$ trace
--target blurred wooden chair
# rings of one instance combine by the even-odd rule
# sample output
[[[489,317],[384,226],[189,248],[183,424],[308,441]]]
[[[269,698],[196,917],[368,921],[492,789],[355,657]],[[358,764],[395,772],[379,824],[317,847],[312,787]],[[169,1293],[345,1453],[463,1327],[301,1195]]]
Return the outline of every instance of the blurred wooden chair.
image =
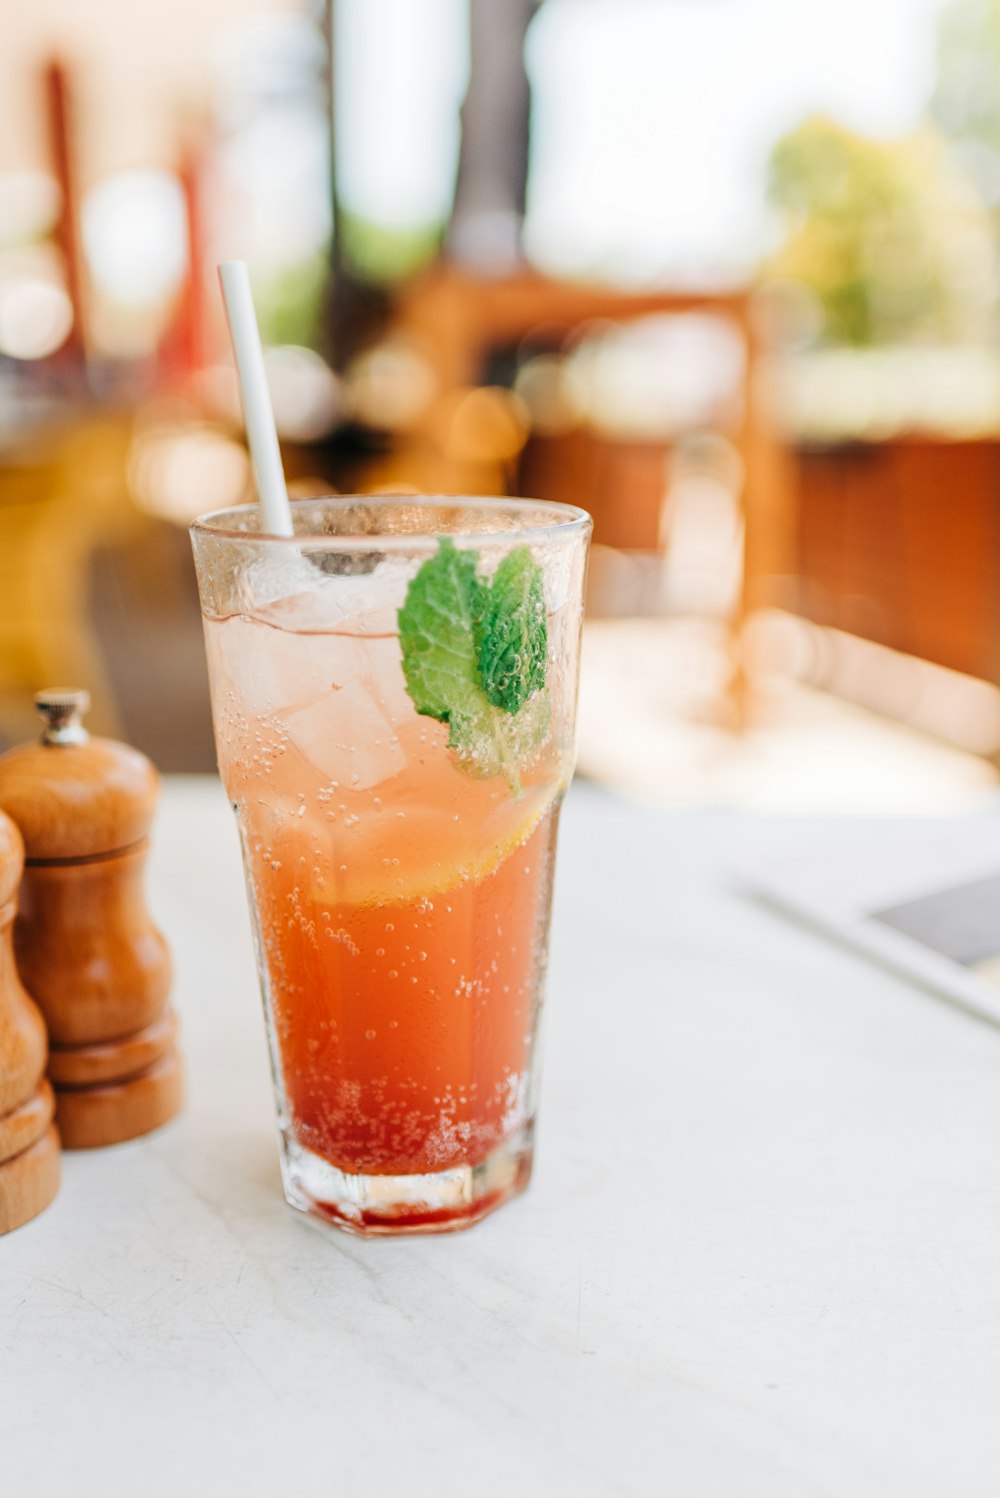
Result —
[[[742,380],[729,437],[739,455],[742,471],[743,568],[738,607],[731,621],[731,652],[734,664],[732,697],[735,717],[742,722],[747,713],[747,689],[743,668],[742,633],[748,613],[773,601],[775,580],[785,577],[794,567],[796,536],[795,500],[788,455],[767,418],[761,374],[761,346],[750,289],[731,292],[664,291],[638,292],[554,280],[526,269],[491,279],[445,264],[414,284],[403,297],[396,326],[432,363],[439,389],[444,393],[476,385],[494,350],[514,347],[539,329],[555,343],[601,320],[621,324],[652,315],[698,313],[719,319],[736,333],[744,350]],[[662,543],[662,511],[669,443],[641,442],[610,444],[581,429],[555,441],[543,474],[529,448],[521,468],[524,490],[539,497],[581,504],[595,516],[595,540],[616,547],[656,550]],[[636,501],[630,508],[624,497],[631,487]]]

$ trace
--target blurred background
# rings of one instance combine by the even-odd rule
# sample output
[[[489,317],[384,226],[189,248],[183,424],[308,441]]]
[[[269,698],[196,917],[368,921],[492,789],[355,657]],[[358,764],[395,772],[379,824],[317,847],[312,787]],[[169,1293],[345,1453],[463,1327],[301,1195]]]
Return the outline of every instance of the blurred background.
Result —
[[[34,734],[30,694],[44,684],[88,686],[93,730],[127,737],[168,771],[209,771],[215,764],[188,523],[198,513],[247,500],[251,484],[214,266],[228,255],[249,260],[291,492],[514,493],[582,503],[595,517],[581,701],[581,772],[634,798],[663,805],[733,804],[762,809],[952,810],[994,793],[1000,761],[1000,0],[846,0],[820,8],[789,0],[182,0],[154,8],[114,0],[39,0],[7,11],[0,67],[0,746]]]

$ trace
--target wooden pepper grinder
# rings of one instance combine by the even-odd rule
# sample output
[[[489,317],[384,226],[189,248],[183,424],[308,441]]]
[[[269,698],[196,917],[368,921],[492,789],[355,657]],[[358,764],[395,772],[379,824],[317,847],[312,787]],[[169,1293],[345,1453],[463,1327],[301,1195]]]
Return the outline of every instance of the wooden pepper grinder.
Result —
[[[46,725],[40,743],[21,746],[0,757],[0,806],[21,829],[27,860],[13,939],[18,967],[48,1026],[50,1043],[48,1074],[56,1092],[56,1118],[65,1148],[87,1148],[120,1142],[159,1127],[177,1112],[182,1102],[182,1069],[175,1045],[177,1022],[168,1002],[172,970],[168,951],[145,906],[142,879],[158,785],[156,769],[141,753],[121,743],[90,737],[80,721],[90,702],[85,691],[40,692],[34,700]]]
[[[39,1214],[54,1198],[60,1181],[59,1138],[53,1123],[54,1105],[53,1091],[44,1077],[47,1047],[43,1018],[21,983],[14,961],[12,930],[24,862],[23,841],[11,819],[0,813],[0,1235],[10,1231]]]

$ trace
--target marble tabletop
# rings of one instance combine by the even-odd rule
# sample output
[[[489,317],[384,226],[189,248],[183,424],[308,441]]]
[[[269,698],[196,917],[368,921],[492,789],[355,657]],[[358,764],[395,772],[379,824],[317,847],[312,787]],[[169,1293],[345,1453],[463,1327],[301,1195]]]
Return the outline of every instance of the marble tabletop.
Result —
[[[555,912],[540,1146],[531,1192],[467,1234],[389,1242],[336,1237],[287,1210],[280,1196],[270,1087],[234,828],[221,789],[206,779],[167,783],[151,873],[151,902],[174,947],[191,1096],[184,1117],[144,1141],[65,1158],[62,1193],[42,1218],[0,1241],[0,1493],[91,1498],[405,1492],[409,1495],[676,1495],[680,1498],[995,1498],[1000,1463],[1000,1034],[739,895],[725,872],[762,841],[804,837],[808,828],[729,814],[649,815],[581,785],[566,803]]]

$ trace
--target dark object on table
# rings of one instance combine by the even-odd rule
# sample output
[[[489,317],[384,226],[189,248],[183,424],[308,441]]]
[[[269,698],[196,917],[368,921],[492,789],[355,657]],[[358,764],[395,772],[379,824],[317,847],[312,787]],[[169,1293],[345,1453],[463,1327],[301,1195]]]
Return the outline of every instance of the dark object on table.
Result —
[[[166,944],[147,912],[141,883],[159,780],[153,765],[136,750],[110,740],[90,738],[79,719],[88,706],[85,692],[55,691],[38,694],[35,700],[46,726],[40,743],[21,746],[0,758],[0,805],[18,825],[25,842],[26,866],[14,936],[17,961],[23,980],[44,1014],[51,1041],[49,1075],[57,1094],[57,1119],[65,1148],[86,1148],[120,1142],[159,1127],[178,1111],[182,1098],[181,1064],[175,1046],[176,1020],[168,1005],[172,968]]]
[[[43,1018],[19,979],[14,962],[12,928],[24,862],[23,842],[13,822],[0,812],[0,1235],[10,1231],[39,1214],[54,1198],[60,1181],[59,1137],[53,1124],[54,1104],[53,1091],[44,1077],[47,1047]]]

